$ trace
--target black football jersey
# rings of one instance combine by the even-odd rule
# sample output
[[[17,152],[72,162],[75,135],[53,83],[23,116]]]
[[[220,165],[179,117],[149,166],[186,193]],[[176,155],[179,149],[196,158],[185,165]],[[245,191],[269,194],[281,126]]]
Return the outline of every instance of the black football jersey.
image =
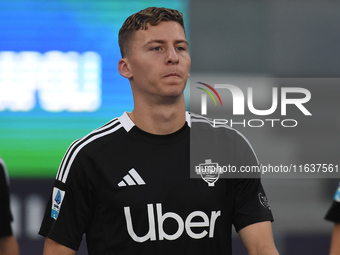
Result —
[[[196,139],[190,134],[195,125],[217,135],[215,142],[223,142],[228,154],[226,158],[233,159],[235,164],[257,164],[256,157],[248,142],[237,132],[227,127],[214,128],[204,118],[186,113],[187,120],[184,126],[176,132],[168,135],[156,135],[144,132],[133,123],[126,112],[121,117],[117,118],[86,136],[76,141],[70,146],[61,163],[39,233],[75,250],[79,248],[84,233],[89,254],[97,255],[114,254],[202,254],[231,254],[231,240],[232,224],[237,231],[250,224],[262,221],[272,221],[272,215],[269,207],[265,200],[265,195],[259,178],[239,179],[219,178],[210,184],[200,176],[190,178],[190,139]],[[207,159],[203,155],[203,163],[207,160],[215,161],[211,154]]]

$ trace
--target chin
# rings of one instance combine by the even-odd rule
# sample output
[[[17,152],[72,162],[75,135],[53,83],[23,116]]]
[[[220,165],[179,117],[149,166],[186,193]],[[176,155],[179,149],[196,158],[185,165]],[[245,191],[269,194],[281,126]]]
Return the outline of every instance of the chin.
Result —
[[[166,89],[168,90],[166,91],[167,93],[179,96],[179,95],[183,94],[185,87],[185,86],[180,85],[176,84],[178,85],[170,85],[171,87]]]
[[[170,100],[175,101],[183,97],[184,96],[183,91],[179,91],[177,92],[173,91],[172,93],[166,93],[168,94],[164,96]]]

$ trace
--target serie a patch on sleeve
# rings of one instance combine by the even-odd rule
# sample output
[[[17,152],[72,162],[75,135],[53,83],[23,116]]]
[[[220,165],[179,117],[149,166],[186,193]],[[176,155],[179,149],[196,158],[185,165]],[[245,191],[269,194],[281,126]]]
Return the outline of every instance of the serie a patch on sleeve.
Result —
[[[55,187],[54,187],[52,195],[52,204],[51,217],[56,220],[59,214],[63,199],[65,195],[65,191],[59,189]]]
[[[333,201],[340,202],[340,182],[339,185],[335,193],[333,199],[335,200]]]

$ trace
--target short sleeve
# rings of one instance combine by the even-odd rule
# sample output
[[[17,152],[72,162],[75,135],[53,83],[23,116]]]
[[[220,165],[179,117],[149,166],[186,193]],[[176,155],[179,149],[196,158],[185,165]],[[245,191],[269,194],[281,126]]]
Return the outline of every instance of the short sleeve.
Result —
[[[7,175],[7,171],[4,163],[2,159],[0,159],[0,199],[1,203],[0,212],[0,237],[9,236],[13,235],[12,234],[11,221],[13,220],[10,208],[9,187]]]
[[[235,182],[235,192],[233,216],[233,224],[237,232],[241,229],[251,224],[266,221],[274,221],[268,200],[262,185],[259,173],[251,173],[244,176],[248,178],[236,179]],[[235,149],[235,157],[236,163],[239,167],[244,166],[251,166],[258,165],[258,160],[252,147],[248,140],[240,134],[236,140]]]
[[[49,201],[48,201],[44,217],[40,229],[39,234],[47,237],[61,244],[74,250],[78,250],[84,233],[91,219],[91,213],[93,205],[93,183],[89,175],[92,168],[91,162],[83,153],[79,153],[74,160],[69,166],[69,170],[63,173],[63,175],[60,174],[61,168],[54,183],[54,186]]]
[[[233,213],[233,224],[237,232],[241,229],[249,225],[260,222],[267,221],[273,221],[273,218],[270,206],[268,200],[261,183],[259,179],[254,179],[240,179],[235,181],[235,201]]]

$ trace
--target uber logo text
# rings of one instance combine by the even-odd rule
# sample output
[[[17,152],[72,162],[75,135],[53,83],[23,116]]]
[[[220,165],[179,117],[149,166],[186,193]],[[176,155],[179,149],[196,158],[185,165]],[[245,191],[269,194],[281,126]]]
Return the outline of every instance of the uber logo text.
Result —
[[[162,209],[162,204],[157,202],[156,207],[156,212],[158,231],[158,240],[176,240],[183,234],[184,229],[188,236],[194,239],[199,239],[203,238],[208,235],[210,239],[214,237],[214,231],[215,225],[217,218],[221,215],[221,211],[212,211],[210,217],[205,213],[201,211],[195,211],[189,214],[186,219],[182,219],[181,216],[176,213],[172,212],[167,212],[163,214]],[[148,233],[143,236],[138,236],[135,231],[133,227],[132,218],[130,210],[130,207],[124,207],[124,211],[127,225],[127,230],[132,239],[137,242],[144,242],[148,240],[153,241],[157,241],[156,229],[156,225],[154,209],[154,204],[147,204],[147,212],[148,216],[149,228]],[[174,220],[177,222],[178,227],[175,233],[170,234],[165,232],[163,228],[163,224],[167,219]],[[199,233],[193,231],[192,228],[198,228],[207,227]],[[197,220],[199,217],[200,221]],[[195,221],[192,220],[195,218]]]

